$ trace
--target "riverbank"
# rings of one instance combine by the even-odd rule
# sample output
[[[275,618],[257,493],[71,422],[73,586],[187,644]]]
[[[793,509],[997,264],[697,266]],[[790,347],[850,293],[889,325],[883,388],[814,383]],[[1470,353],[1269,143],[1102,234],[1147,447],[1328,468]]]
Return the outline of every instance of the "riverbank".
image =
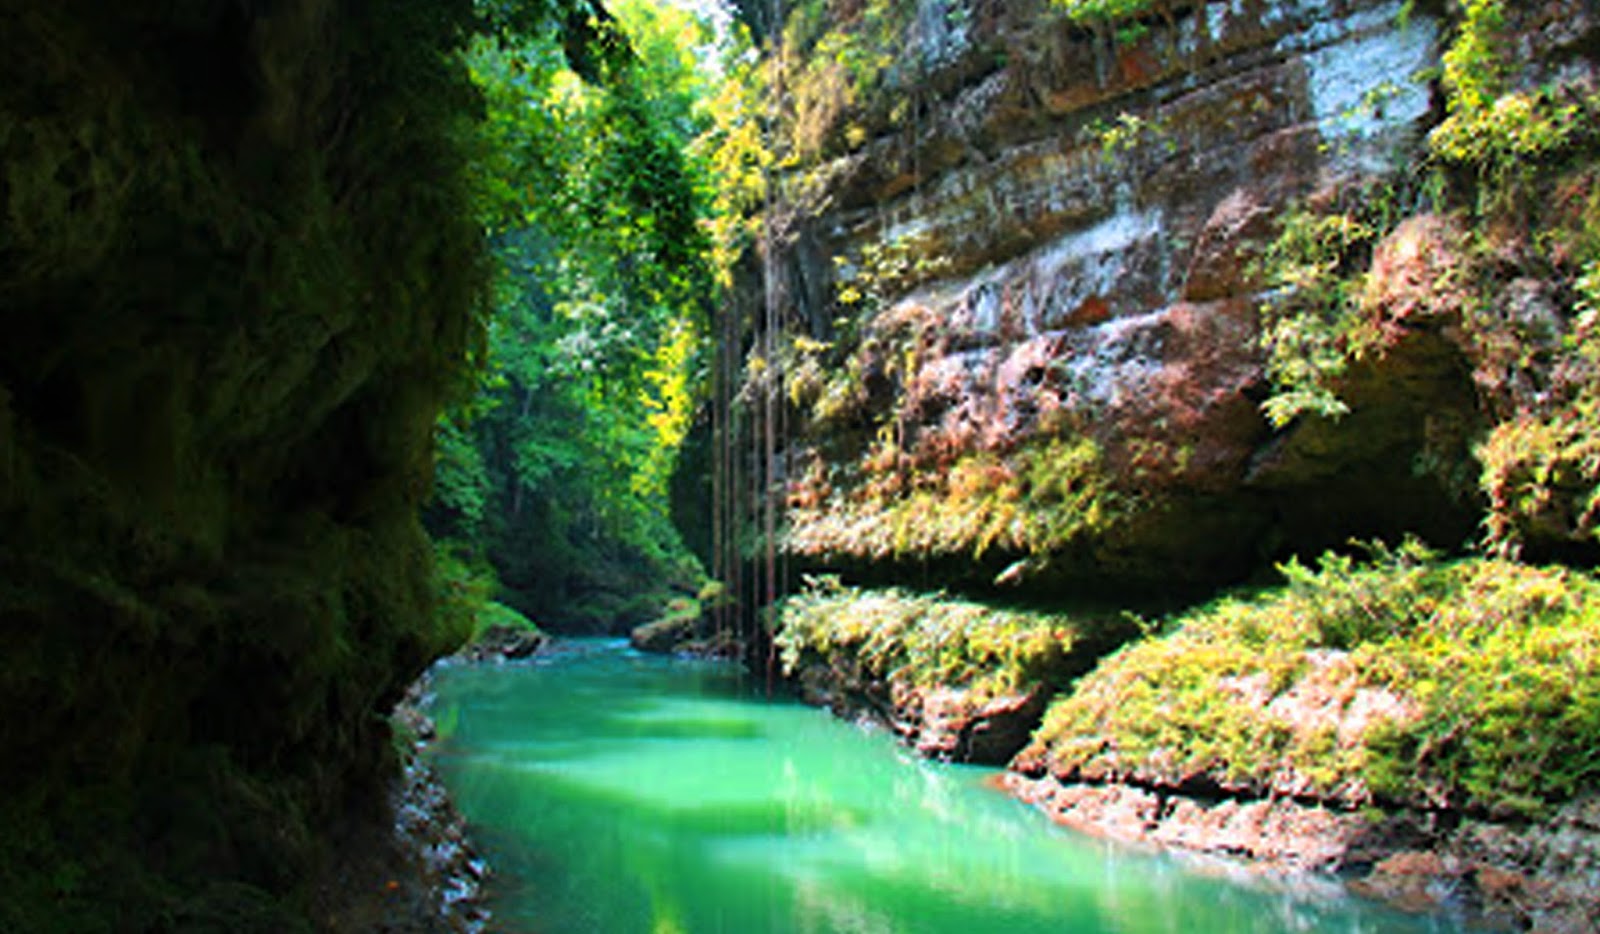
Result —
[[[996,786],[1043,811],[1051,819],[1074,830],[1126,843],[1188,851],[1235,860],[1259,873],[1332,875],[1354,892],[1409,911],[1442,914],[1464,924],[1556,934],[1590,934],[1600,928],[1600,796],[1567,805],[1546,821],[1518,825],[1468,818],[1458,814],[1411,811],[1344,811],[1288,798],[1257,799],[1192,795],[1125,784],[1064,783],[1054,778],[1009,771],[997,778]]]
[[[1315,568],[1287,565],[1285,585],[1230,597],[1140,626],[1122,648],[1028,679],[1017,650],[975,654],[972,646],[1006,646],[1032,632],[1052,632],[1054,649],[1070,660],[1106,625],[1088,617],[1024,616],[945,597],[824,585],[786,605],[777,639],[803,696],[849,718],[876,718],[926,756],[967,760],[965,746],[923,742],[942,731],[943,706],[915,701],[967,694],[1000,671],[1006,688],[1027,693],[1058,687],[1046,712],[1006,731],[1012,742],[990,758],[1010,769],[1000,786],[1073,828],[1120,840],[1241,860],[1262,872],[1326,874],[1368,897],[1473,923],[1550,932],[1600,931],[1600,806],[1594,797],[1594,713],[1600,696],[1600,582],[1587,572],[1479,559],[1445,562],[1410,544],[1395,550],[1374,546],[1367,562],[1328,555]]]
[[[381,807],[354,813],[333,830],[334,850],[316,895],[315,915],[320,929],[333,934],[478,934],[490,930],[490,914],[484,903],[483,887],[490,870],[467,836],[466,822],[423,752],[436,735],[433,722],[424,712],[432,675],[426,673],[410,689],[390,717],[401,762],[399,773],[392,779]],[[489,656],[475,648],[467,659],[481,663]]]

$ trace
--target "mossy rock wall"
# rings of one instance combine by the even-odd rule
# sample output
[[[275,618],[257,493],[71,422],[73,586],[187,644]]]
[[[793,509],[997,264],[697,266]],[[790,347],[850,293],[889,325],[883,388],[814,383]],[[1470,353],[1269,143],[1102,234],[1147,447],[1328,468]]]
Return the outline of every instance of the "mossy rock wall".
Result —
[[[1315,569],[1288,564],[1285,587],[1216,602],[1169,620],[1167,634],[1124,647],[1055,702],[1030,746],[1012,766],[1020,771],[1051,774],[1064,783],[1123,783],[1169,792],[1254,799],[1283,796],[1348,808],[1373,804],[1517,820],[1537,819],[1592,790],[1600,769],[1592,752],[1600,723],[1600,681],[1597,677],[1597,580],[1589,573],[1484,559],[1439,563],[1410,543],[1367,564],[1327,554]]]
[[[1350,411],[1338,422],[1312,414],[1275,424],[1262,405],[1282,390],[1263,345],[1263,309],[1284,291],[1264,269],[1288,215],[1360,202],[1397,220],[1420,209],[1414,182],[1430,164],[1429,131],[1444,119],[1446,94],[1435,77],[1462,19],[1457,6],[1364,0],[1157,4],[1114,24],[1073,20],[1060,4],[932,2],[895,7],[903,55],[844,77],[831,51],[873,49],[873,16],[851,18],[863,5],[819,1],[793,9],[838,13],[805,31],[794,11],[783,79],[793,98],[775,143],[783,175],[769,216],[771,287],[748,295],[776,295],[785,330],[770,347],[757,338],[747,391],[783,395],[789,526],[782,543],[796,564],[883,582],[913,582],[931,565],[941,583],[1051,597],[1099,584],[1117,590],[1204,590],[1259,574],[1288,555],[1311,555],[1355,537],[1396,539],[1409,531],[1452,550],[1477,540],[1485,504],[1473,448],[1501,417],[1478,378],[1485,349],[1463,338],[1462,317],[1368,303],[1388,343],[1345,369],[1338,390]],[[1563,74],[1580,90],[1592,73],[1593,18],[1572,3],[1523,6],[1507,27],[1508,75],[1535,84]],[[1517,461],[1492,495],[1511,500],[1538,466]],[[1582,461],[1582,431],[1561,423],[1564,463]],[[1550,277],[1540,258],[1488,277]],[[1593,525],[1592,508],[1560,501],[1576,525]],[[1549,379],[1550,367],[1535,360],[1533,382]],[[1349,279],[1369,272],[1352,259]]]
[[[460,168],[472,90],[448,56],[472,12],[468,2],[92,2],[0,2],[0,480],[0,710],[0,820],[9,848],[0,861],[0,927],[9,930],[286,929],[304,916],[307,877],[320,852],[313,828],[368,788],[387,758],[384,710],[425,664],[459,637],[432,622],[429,552],[414,512],[430,481],[431,423],[474,344],[482,259]]]

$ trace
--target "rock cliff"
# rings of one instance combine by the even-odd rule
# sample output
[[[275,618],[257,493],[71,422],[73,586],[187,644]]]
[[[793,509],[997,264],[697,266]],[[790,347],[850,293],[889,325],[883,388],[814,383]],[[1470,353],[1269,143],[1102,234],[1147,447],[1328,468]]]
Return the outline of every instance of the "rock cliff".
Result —
[[[820,39],[805,32],[803,10],[791,16],[782,78],[788,164],[770,215],[772,291],[787,328],[751,382],[793,403],[784,460],[789,522],[782,547],[805,563],[915,581],[929,567],[969,588],[1002,582],[1044,592],[1122,581],[1176,588],[1237,580],[1285,555],[1410,531],[1450,548],[1471,540],[1481,507],[1470,447],[1485,425],[1473,355],[1445,315],[1417,315],[1391,328],[1383,351],[1354,362],[1339,378],[1344,417],[1268,420],[1261,406],[1277,389],[1262,340],[1263,306],[1285,294],[1269,254],[1290,213],[1385,199],[1395,217],[1416,209],[1420,194],[1406,186],[1444,109],[1437,71],[1450,26],[1443,10],[1424,4],[1338,0],[1154,3],[1122,21],[1074,20],[1058,4],[923,2],[899,21],[901,54],[864,78],[832,36],[873,29],[879,4],[828,4],[842,24]],[[1550,3],[1519,20],[1545,74],[1588,67],[1586,14],[1572,4]]]
[[[1132,638],[1085,675],[1067,679],[1005,781],[1063,821],[1116,836],[1364,877],[1368,891],[1546,930],[1593,930],[1592,744],[1597,683],[1587,650],[1550,649],[1550,639],[1595,639],[1594,565],[1600,556],[1600,427],[1600,74],[1592,3],[1259,1],[818,3],[793,6],[773,62],[781,173],[766,214],[765,317],[749,345],[746,392],[786,400],[777,459],[788,521],[777,542],[793,562],[860,582],[1012,597],[1072,611],[1089,656]],[[812,695],[888,697],[893,676],[870,677],[848,632],[809,641],[792,666]],[[1081,598],[1167,611],[1281,562],[1283,584],[1172,613],[1138,637],[1111,629]],[[779,644],[805,639],[816,586],[784,604]],[[942,714],[880,703],[886,719]],[[1351,539],[1362,539],[1375,564],[1351,563]],[[873,59],[889,35],[901,55]],[[1565,561],[1538,569],[1515,558]]]
[[[469,214],[460,135],[474,99],[464,72],[448,56],[470,21],[471,3],[117,3],[0,1],[0,403],[0,824],[8,844],[0,863],[0,928],[11,930],[301,930],[311,912],[311,880],[339,824],[379,807],[393,758],[383,713],[431,659],[454,643],[433,616],[429,548],[414,514],[430,480],[432,421],[472,347],[481,277],[481,235]]]

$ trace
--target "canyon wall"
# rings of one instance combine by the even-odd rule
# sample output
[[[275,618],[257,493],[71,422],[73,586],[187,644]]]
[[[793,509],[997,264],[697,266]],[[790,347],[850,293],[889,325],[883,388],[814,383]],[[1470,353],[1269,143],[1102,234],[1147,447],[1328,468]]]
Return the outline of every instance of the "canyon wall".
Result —
[[[124,4],[6,0],[0,9],[0,473],[0,817],[8,845],[0,863],[0,927],[10,931],[301,930],[314,913],[313,882],[341,825],[378,809],[394,762],[384,713],[428,662],[461,639],[434,617],[429,547],[415,516],[430,483],[432,425],[474,342],[483,250],[461,170],[474,93],[450,52],[470,23],[471,4],[332,2]]]
[[[791,49],[783,74],[789,172],[768,220],[775,245],[767,261],[787,331],[771,352],[792,408],[785,447],[786,553],[803,565],[896,580],[1051,593],[1094,586],[1184,588],[1238,580],[1282,558],[1364,538],[1418,534],[1447,549],[1473,541],[1482,506],[1471,449],[1485,427],[1485,406],[1457,317],[1382,311],[1383,349],[1352,362],[1338,380],[1342,417],[1302,414],[1273,423],[1261,406],[1280,391],[1261,340],[1264,309],[1286,293],[1270,250],[1290,215],[1358,203],[1396,218],[1419,210],[1426,132],[1445,115],[1438,66],[1451,27],[1441,7],[1363,0],[1155,3],[1121,22],[1077,22],[1049,3],[922,2],[901,26],[900,54],[845,106],[814,90],[840,71],[817,53]],[[1554,3],[1518,15],[1536,81],[1582,65],[1589,20],[1579,5]],[[1407,275],[1426,274],[1413,247]],[[751,379],[777,393],[773,376]]]
[[[1595,930],[1594,736],[1594,573],[1600,553],[1600,235],[1600,41],[1592,2],[1062,2],[922,4],[898,21],[883,3],[832,2],[834,32],[791,13],[781,57],[781,182],[768,215],[767,300],[787,330],[757,330],[746,387],[783,398],[784,554],[806,570],[833,570],[781,605],[777,640],[806,695],[854,710],[888,696],[923,663],[981,656],[1007,603],[1031,603],[1069,614],[1074,660],[1005,783],[1061,821],[1095,833],[1346,876],[1370,894],[1540,931]],[[954,604],[982,591],[990,614],[957,631],[932,611],[907,612],[889,649],[872,643],[903,586]],[[879,704],[886,719],[948,720],[948,705]],[[865,58],[840,31],[878,41],[899,29],[893,61]],[[832,632],[814,621],[841,582],[875,585],[827,607]],[[961,757],[961,746],[929,744],[928,754]],[[921,723],[894,725],[920,745]]]

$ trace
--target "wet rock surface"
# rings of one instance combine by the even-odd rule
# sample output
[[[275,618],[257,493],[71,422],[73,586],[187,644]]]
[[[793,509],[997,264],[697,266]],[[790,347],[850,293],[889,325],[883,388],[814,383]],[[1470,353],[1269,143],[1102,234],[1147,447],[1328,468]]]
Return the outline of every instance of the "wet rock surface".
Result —
[[[680,617],[669,617],[639,626],[631,630],[629,638],[631,646],[641,651],[664,654],[672,653],[695,641],[697,634],[697,618]]]
[[[414,685],[392,715],[393,727],[407,740],[400,772],[390,786],[382,806],[347,818],[335,832],[336,852],[317,893],[319,927],[334,934],[479,934],[490,929],[490,914],[483,902],[483,886],[490,874],[489,866],[471,845],[464,817],[454,807],[443,784],[422,753],[436,734],[432,721],[420,710],[426,702],[428,679],[426,675]]]
[[[538,631],[497,625],[490,627],[479,637],[458,652],[455,658],[469,662],[513,661],[530,657],[548,642],[548,637]]]
[[[997,765],[1008,761],[1027,741],[1043,714],[1047,701],[1047,692],[1041,688],[1025,693],[986,698],[965,689],[941,686],[927,689],[904,689],[895,691],[895,729],[902,739],[924,756],[941,760]]]
[[[967,689],[945,685],[917,686],[879,679],[847,654],[838,654],[825,663],[805,665],[794,676],[803,702],[828,708],[839,718],[884,726],[921,755],[937,760],[992,765],[1003,765],[1024,747],[1043,715],[1050,693],[1041,686],[1025,692],[991,697]]]
[[[1443,912],[1465,922],[1560,934],[1600,931],[1600,798],[1591,797],[1565,806],[1543,824],[1509,825],[1446,812],[1348,810],[1287,798],[1247,799],[1125,784],[1072,783],[1010,771],[997,778],[997,785],[1067,827],[1125,842],[1165,847],[1246,861],[1252,870],[1279,873],[1334,873],[1353,891],[1412,911]]]

